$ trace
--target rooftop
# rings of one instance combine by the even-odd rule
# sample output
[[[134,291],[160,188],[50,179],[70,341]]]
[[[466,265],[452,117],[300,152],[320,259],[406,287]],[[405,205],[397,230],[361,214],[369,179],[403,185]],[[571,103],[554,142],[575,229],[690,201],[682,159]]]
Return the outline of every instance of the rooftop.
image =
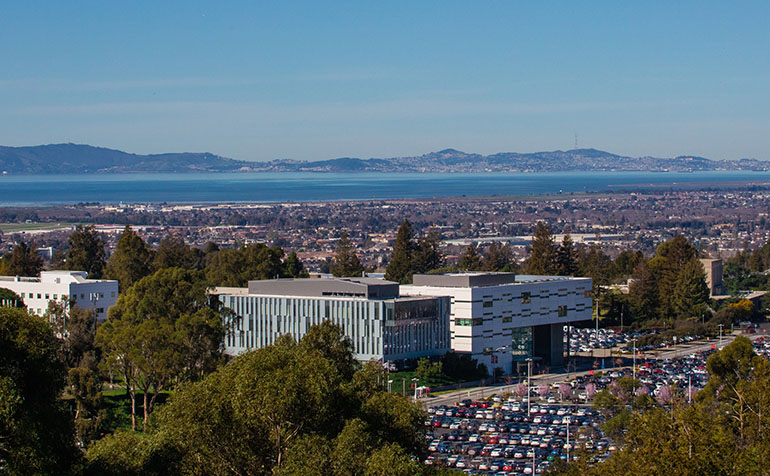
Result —
[[[461,273],[453,273],[430,275],[432,274],[417,274],[413,276],[413,285],[418,286],[451,287],[475,287],[496,286],[509,284],[556,281],[564,281],[585,278],[575,278],[567,276],[548,276],[526,275],[517,275],[513,273],[477,272],[465,272]]]
[[[314,297],[327,296],[358,297],[376,299],[395,298],[399,296],[399,287],[398,283],[376,278],[362,277],[354,278],[297,278],[249,281],[248,286],[248,294],[277,295],[310,296]]]

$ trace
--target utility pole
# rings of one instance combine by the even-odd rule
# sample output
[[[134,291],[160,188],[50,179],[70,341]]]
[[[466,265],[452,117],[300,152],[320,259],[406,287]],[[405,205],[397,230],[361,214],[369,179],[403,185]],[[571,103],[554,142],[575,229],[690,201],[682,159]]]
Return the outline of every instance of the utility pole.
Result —
[[[721,350],[722,346],[722,329],[724,326],[724,324],[719,324],[719,347]]]

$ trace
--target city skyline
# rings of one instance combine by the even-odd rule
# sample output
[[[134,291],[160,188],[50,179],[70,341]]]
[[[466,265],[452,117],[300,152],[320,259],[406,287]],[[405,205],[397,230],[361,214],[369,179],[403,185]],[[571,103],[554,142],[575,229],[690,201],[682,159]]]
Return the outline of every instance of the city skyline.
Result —
[[[762,54],[770,44],[763,22],[770,7],[757,1],[731,5],[689,2],[632,6],[608,3],[535,5],[436,3],[372,5],[338,4],[253,5],[243,2],[214,7],[201,3],[143,3],[119,6],[88,2],[75,7],[46,1],[40,5],[10,4],[0,22],[0,52],[6,65],[0,79],[0,144],[14,146],[67,142],[86,143],[138,153],[206,151],[241,160],[301,159],[314,160],[338,157],[392,157],[417,155],[450,147],[485,154],[507,151],[525,152],[574,148],[591,147],[630,156],[694,154],[714,159],[769,158],[766,81],[770,76],[770,61]]]

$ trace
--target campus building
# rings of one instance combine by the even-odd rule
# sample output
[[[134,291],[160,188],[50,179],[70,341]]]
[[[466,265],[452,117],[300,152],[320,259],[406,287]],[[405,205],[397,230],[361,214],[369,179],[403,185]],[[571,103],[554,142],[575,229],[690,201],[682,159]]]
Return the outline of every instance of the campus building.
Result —
[[[330,321],[338,325],[351,340],[355,357],[360,361],[377,360],[388,362],[445,354],[450,348],[449,319],[449,297],[421,297],[399,296],[399,284],[374,278],[305,278],[250,281],[247,288],[218,288],[213,291],[223,305],[233,311],[236,316],[225,339],[225,352],[234,355],[271,345],[281,335],[288,334],[297,340],[301,339],[312,325]]]
[[[68,305],[76,305],[83,309],[94,309],[98,321],[104,321],[107,317],[107,310],[116,303],[118,296],[118,280],[102,280],[88,279],[85,271],[42,271],[38,277],[0,276],[0,288],[6,288],[19,295],[30,312],[40,315],[44,315],[50,302],[62,302]]]
[[[564,366],[564,324],[591,319],[592,301],[590,295],[593,281],[589,278],[516,275],[512,273],[477,273],[471,272],[438,275],[414,275],[412,285],[401,286],[401,292],[410,295],[435,296],[451,296],[450,326],[452,350],[459,353],[467,353],[492,370],[498,366],[506,373],[526,372],[526,358],[532,358],[543,365]]]

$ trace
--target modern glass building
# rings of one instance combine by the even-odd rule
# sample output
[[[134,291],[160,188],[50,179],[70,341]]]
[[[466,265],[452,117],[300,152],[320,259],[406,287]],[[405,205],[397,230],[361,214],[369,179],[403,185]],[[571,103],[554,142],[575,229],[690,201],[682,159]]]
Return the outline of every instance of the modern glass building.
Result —
[[[491,370],[499,366],[505,373],[517,373],[517,363],[532,357],[546,365],[563,366],[563,327],[566,323],[591,319],[591,295],[592,279],[557,276],[532,276],[509,273],[476,273],[470,272],[439,275],[414,275],[413,285],[401,286],[401,292],[411,295],[432,296],[451,296],[450,326],[452,351],[468,353]]]
[[[272,344],[280,335],[288,334],[299,341],[311,326],[328,320],[339,325],[352,342],[355,358],[364,361],[371,360],[394,361],[445,354],[450,348],[449,321],[449,297],[425,297],[399,296],[399,284],[373,278],[310,278],[250,281],[247,288],[217,288],[214,292],[225,307],[233,311],[228,333],[225,339],[225,352],[233,355]]]

